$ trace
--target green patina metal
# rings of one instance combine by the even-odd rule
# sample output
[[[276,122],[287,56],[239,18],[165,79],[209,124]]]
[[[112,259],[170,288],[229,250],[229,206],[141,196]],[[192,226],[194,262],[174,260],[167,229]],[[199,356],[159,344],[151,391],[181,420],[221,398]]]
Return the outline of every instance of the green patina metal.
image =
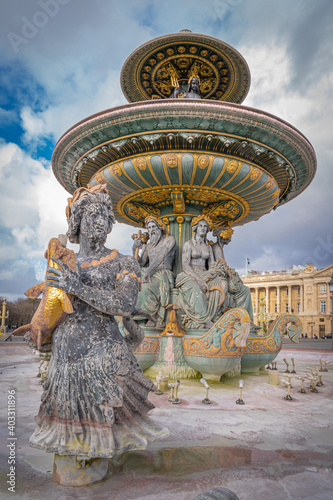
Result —
[[[120,161],[158,152],[190,151],[195,150],[204,154],[211,153],[225,155],[255,165],[273,176],[280,190],[279,204],[283,204],[301,193],[313,179],[316,167],[316,161],[313,149],[304,136],[291,126],[271,115],[241,106],[210,101],[185,101],[170,99],[157,102],[153,101],[127,105],[92,116],[71,129],[62,137],[56,146],[52,161],[54,172],[59,181],[71,193],[78,187],[87,185],[95,174]],[[151,173],[147,170],[144,176],[150,181]],[[127,189],[131,190],[135,187],[130,184]]]

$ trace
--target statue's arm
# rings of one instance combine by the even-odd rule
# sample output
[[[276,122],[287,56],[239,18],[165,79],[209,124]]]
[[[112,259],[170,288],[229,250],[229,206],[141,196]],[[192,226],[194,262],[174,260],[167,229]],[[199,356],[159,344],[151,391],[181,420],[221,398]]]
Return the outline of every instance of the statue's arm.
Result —
[[[108,290],[90,287],[82,283],[79,274],[71,269],[60,260],[53,259],[62,269],[47,268],[46,281],[46,285],[59,288],[68,293],[75,296],[95,309],[105,314],[120,316],[127,316],[131,314],[135,307],[140,286],[138,278],[140,274],[140,269],[138,263],[134,260],[134,265],[129,261],[129,270],[125,269],[117,275],[116,285],[114,289]]]
[[[220,245],[216,242],[213,246],[213,252],[215,261],[217,261],[221,258],[224,259],[224,256],[223,251]]]
[[[144,333],[140,326],[134,321],[132,317],[128,316],[129,317],[123,317],[123,322],[124,326],[128,332],[128,333],[125,338],[125,341],[129,347],[132,351],[138,347],[142,342],[144,339]]]
[[[147,266],[149,262],[149,258],[148,253],[147,244],[143,244],[142,248],[142,252],[141,256],[138,256],[138,260],[140,267],[145,267]]]
[[[132,248],[133,255],[136,259],[141,267],[143,267],[147,265],[149,260],[148,255],[147,248],[147,244],[143,242],[141,238],[135,238]],[[138,254],[140,248],[141,250],[141,255]]]
[[[215,260],[212,248],[213,247],[209,246],[209,255],[208,264],[208,268],[212,267],[211,266],[215,261]]]

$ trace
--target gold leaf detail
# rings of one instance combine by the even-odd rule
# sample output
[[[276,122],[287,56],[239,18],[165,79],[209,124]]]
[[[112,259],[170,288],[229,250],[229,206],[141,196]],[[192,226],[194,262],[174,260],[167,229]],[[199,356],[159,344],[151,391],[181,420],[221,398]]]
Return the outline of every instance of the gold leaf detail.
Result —
[[[172,153],[166,155],[166,163],[168,167],[173,168],[177,167],[178,163],[178,158],[176,154]]]
[[[273,179],[269,179],[265,185],[265,189],[267,189],[267,190],[271,188],[274,184],[274,183]]]
[[[143,157],[138,157],[135,161],[138,168],[143,171],[146,170],[147,166],[147,162],[145,158]]]
[[[98,172],[94,176],[95,181],[99,184],[105,184],[105,180],[102,174]]]
[[[227,171],[230,175],[231,174],[235,173],[239,166],[239,163],[235,160],[230,160],[228,163],[227,167]]]
[[[143,202],[147,204],[151,204],[158,203],[163,201],[170,200],[170,195],[171,189],[170,189],[160,192],[146,192],[141,195],[141,198]]]
[[[117,163],[113,165],[112,164],[109,169],[111,173],[120,177],[122,174],[122,172],[119,164]]]
[[[188,67],[190,63],[190,61],[191,60],[183,58],[185,59],[179,59],[177,63],[179,68],[184,69]]]
[[[209,160],[208,156],[204,155],[200,155],[198,159],[198,164],[200,169],[206,169],[209,164]]]
[[[253,180],[257,179],[260,175],[261,171],[260,170],[256,168],[252,168],[251,171],[250,179]]]

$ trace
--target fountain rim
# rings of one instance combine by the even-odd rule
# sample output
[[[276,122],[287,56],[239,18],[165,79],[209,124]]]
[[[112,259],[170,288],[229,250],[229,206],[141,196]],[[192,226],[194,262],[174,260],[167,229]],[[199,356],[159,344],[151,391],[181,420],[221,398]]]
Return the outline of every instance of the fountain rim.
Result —
[[[281,118],[268,112],[255,108],[246,106],[239,104],[222,101],[189,99],[183,100],[171,98],[162,100],[142,101],[131,103],[127,103],[95,113],[79,121],[62,134],[56,143],[52,157],[52,163],[56,151],[68,136],[73,132],[80,129],[83,125],[87,126],[97,119],[105,118],[125,112],[137,109],[141,110],[145,107],[160,108],[173,108],[177,107],[195,109],[195,108],[204,110],[211,106],[222,109],[241,112],[245,111],[245,114],[253,114],[256,116],[269,119],[273,124],[282,125],[290,130],[306,143],[316,160],[316,155],[313,147],[311,143],[303,133],[293,125]],[[316,171],[316,164],[313,173],[312,179]]]
[[[79,153],[80,157],[73,160],[66,160],[66,154],[70,152],[80,140],[108,127],[114,128],[139,119],[162,119],[169,114],[175,117],[188,116],[193,119],[193,124],[186,127],[187,132],[208,134],[227,135],[238,138],[237,141],[246,141],[267,147],[283,157],[294,171],[294,161],[298,162],[296,179],[303,171],[305,176],[296,186],[292,186],[287,192],[287,197],[281,198],[278,207],[300,195],[311,183],[316,172],[317,161],[314,149],[308,139],[295,127],[289,123],[267,112],[235,103],[229,103],[212,100],[196,100],[165,99],[123,104],[94,114],[82,120],[74,125],[61,136],[54,148],[51,163],[54,175],[65,190],[72,194],[79,185],[73,184],[73,174],[79,161],[83,160],[86,154],[95,150],[106,144],[112,145],[115,141],[142,135],[141,131],[131,132],[120,132],[108,140],[101,140]],[[254,130],[243,135],[241,131],[234,134],[219,129],[209,128],[202,129],[195,124],[195,117],[204,116],[208,119],[226,120],[230,123],[235,122],[241,126],[254,126]],[[282,144],[289,145],[293,152],[285,154],[274,147],[270,146],[270,140],[253,138],[252,135],[256,130],[272,134],[277,133]],[[171,133],[179,126],[171,126],[166,129]],[[157,133],[159,129],[148,130],[144,133]],[[298,154],[298,159],[291,160],[290,155]],[[179,131],[186,131],[184,126]]]

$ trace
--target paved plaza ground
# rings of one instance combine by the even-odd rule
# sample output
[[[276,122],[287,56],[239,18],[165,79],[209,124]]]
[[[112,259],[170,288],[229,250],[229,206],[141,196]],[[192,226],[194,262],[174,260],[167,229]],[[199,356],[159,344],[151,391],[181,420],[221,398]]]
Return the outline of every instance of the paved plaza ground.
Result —
[[[179,394],[181,403],[178,407],[167,402],[168,393],[161,396],[152,394],[151,399],[157,407],[149,415],[158,423],[169,428],[171,436],[151,446],[146,451],[126,453],[114,462],[105,481],[89,487],[67,488],[52,483],[53,455],[29,448],[29,438],[35,427],[33,417],[37,412],[42,389],[37,376],[38,360],[29,348],[18,343],[0,343],[1,408],[1,476],[0,499],[14,498],[40,500],[104,499],[125,500],[137,499],[156,500],[193,500],[199,493],[217,486],[223,486],[235,492],[241,500],[314,500],[333,500],[333,351],[329,350],[331,344],[318,339],[314,350],[311,343],[307,345],[301,342],[298,349],[287,343],[276,359],[281,378],[286,367],[283,359],[295,358],[297,375],[303,375],[308,367],[319,366],[319,360],[331,362],[323,376],[324,387],[318,388],[319,393],[311,393],[306,383],[306,394],[299,394],[300,381],[292,378],[291,401],[283,400],[287,392],[283,385],[270,385],[267,371],[257,375],[242,375],[211,386],[209,395],[212,405],[201,404],[206,391],[199,381],[182,381]],[[8,390],[15,390],[16,402],[16,440],[15,444],[16,476],[15,494],[7,490],[6,475],[9,471],[8,456],[7,402]],[[242,406],[234,404],[239,396],[238,384],[241,377],[244,381],[243,398],[246,404]]]

